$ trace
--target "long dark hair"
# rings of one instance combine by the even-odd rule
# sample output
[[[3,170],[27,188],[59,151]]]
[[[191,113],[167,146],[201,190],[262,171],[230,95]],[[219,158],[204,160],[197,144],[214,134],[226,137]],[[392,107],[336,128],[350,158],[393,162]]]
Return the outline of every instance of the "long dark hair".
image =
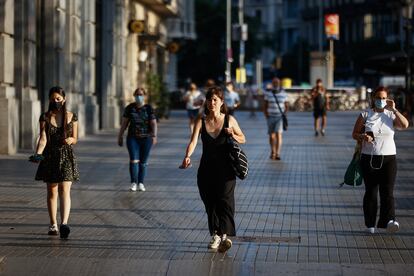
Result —
[[[223,90],[221,87],[217,86],[213,86],[208,89],[206,95],[206,100],[208,100],[208,101],[211,100],[214,95],[215,95],[223,101],[223,104],[220,109],[220,112],[224,114],[227,114],[227,107],[225,103],[224,102],[224,95]],[[209,112],[206,101],[204,105],[204,112],[207,116],[209,113]]]
[[[386,92],[387,94],[387,98],[389,93],[388,90],[385,86],[379,86],[371,93],[370,102],[371,108],[375,108],[375,97],[378,92]]]
[[[52,103],[50,100],[51,96],[55,93],[61,95],[65,100],[66,96],[64,89],[58,86],[53,86],[55,87],[50,88],[49,93],[49,104],[47,113],[46,113],[49,119],[49,123],[50,121],[51,115],[53,108]],[[66,100],[62,105],[61,111],[63,116],[62,117],[61,125],[63,128],[63,139],[66,139],[67,134],[66,125],[67,118],[66,105]]]

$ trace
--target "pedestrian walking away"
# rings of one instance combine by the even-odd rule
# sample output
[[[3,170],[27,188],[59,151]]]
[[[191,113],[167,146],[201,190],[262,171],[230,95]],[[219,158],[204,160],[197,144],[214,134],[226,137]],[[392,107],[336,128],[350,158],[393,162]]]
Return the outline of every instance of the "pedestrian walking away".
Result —
[[[28,158],[32,162],[39,163],[38,169],[35,178],[37,180],[43,181],[47,183],[47,204],[50,223],[48,235],[58,235],[60,232],[60,238],[67,239],[71,230],[68,223],[71,207],[71,196],[70,196],[72,181],[79,181],[79,173],[76,158],[72,146],[77,143],[78,131],[78,119],[76,114],[66,110],[66,98],[64,90],[60,87],[52,87],[49,92],[49,106],[47,112],[42,114],[39,119],[40,129],[40,137],[37,144],[36,153]],[[57,224],[57,209],[58,197],[60,202],[60,214],[61,222],[59,230]]]
[[[246,106],[250,111],[250,117],[256,117],[256,111],[259,106],[258,97],[258,90],[256,86],[252,84],[250,84],[247,89]]]
[[[145,104],[145,98],[146,92],[144,88],[137,88],[134,93],[135,102],[130,104],[125,108],[118,136],[118,145],[122,147],[123,145],[123,134],[128,126],[128,132],[126,140],[127,147],[130,159],[129,169],[131,186],[130,187],[130,191],[134,192],[138,190],[143,192],[146,191],[144,183],[149,155],[150,153],[151,147],[157,143],[157,123],[153,108],[149,104]]]
[[[319,132],[324,137],[327,125],[327,112],[330,108],[330,100],[328,95],[324,87],[321,79],[317,79],[316,84],[311,91],[311,95],[313,102],[313,106],[314,126],[315,136],[319,136]]]
[[[355,140],[362,144],[361,155],[361,168],[365,186],[365,192],[363,200],[363,208],[366,228],[369,233],[375,233],[375,225],[379,228],[386,228],[388,232],[392,233],[399,230],[399,224],[396,219],[395,214],[394,196],[393,194],[397,170],[396,151],[396,146],[394,140],[395,127],[405,129],[409,125],[407,120],[395,107],[394,101],[388,98],[388,90],[384,87],[378,87],[373,94],[371,102],[371,108],[361,113],[357,118],[352,135]],[[377,203],[378,191],[380,199],[380,211],[378,221],[376,225],[378,203]]]
[[[239,107],[240,103],[240,98],[238,93],[234,90],[234,85],[232,81],[226,83],[226,89],[224,95],[225,102],[228,112],[229,115],[234,115],[235,110]]]
[[[281,88],[279,79],[275,77],[272,80],[272,84],[267,87],[264,93],[264,114],[267,121],[268,128],[269,142],[271,151],[270,158],[273,160],[281,160],[282,137],[283,131],[283,122],[282,115],[288,111],[288,107],[287,96],[286,92]]]
[[[201,134],[203,149],[197,176],[197,183],[200,195],[205,207],[207,214],[209,231],[212,238],[208,245],[209,249],[217,249],[221,252],[225,252],[231,247],[232,243],[228,236],[236,236],[234,217],[235,208],[234,193],[236,182],[236,177],[233,169],[231,166],[229,154],[226,141],[229,135],[233,137],[238,143],[245,143],[245,137],[235,118],[227,113],[223,92],[220,87],[211,87],[206,94],[205,115],[197,119],[192,136],[186,150],[186,154],[180,167],[184,169],[190,167],[191,163],[191,157],[196,147],[199,135]]]
[[[189,119],[189,123],[190,133],[193,133],[194,123],[200,112],[200,109],[203,104],[205,100],[205,98],[203,94],[198,90],[196,84],[191,82],[189,91],[187,91],[183,98],[186,103],[186,107],[187,113]]]

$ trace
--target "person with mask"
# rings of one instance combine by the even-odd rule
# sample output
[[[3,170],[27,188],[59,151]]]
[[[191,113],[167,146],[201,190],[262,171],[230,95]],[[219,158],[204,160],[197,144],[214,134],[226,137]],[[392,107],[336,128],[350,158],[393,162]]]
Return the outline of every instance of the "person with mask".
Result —
[[[68,224],[71,206],[71,199],[70,194],[72,182],[79,180],[79,173],[76,158],[74,154],[72,146],[77,143],[78,133],[78,119],[76,114],[66,110],[66,98],[64,90],[60,87],[52,87],[49,92],[49,106],[47,112],[42,114],[39,121],[40,125],[40,138],[38,141],[35,154],[29,157],[29,161],[39,163],[38,169],[35,178],[37,180],[43,181],[47,183],[47,204],[50,222],[48,235],[58,235],[60,232],[60,238],[67,239],[69,235],[70,231]],[[61,222],[59,230],[57,226],[57,207],[58,197],[60,201],[60,214]]]
[[[129,167],[131,184],[130,191],[145,191],[144,180],[146,173],[147,162],[152,145],[157,144],[157,123],[153,108],[149,104],[145,104],[145,98],[146,92],[144,88],[139,88],[134,91],[135,102],[130,104],[125,108],[118,137],[118,145],[122,147],[123,145],[123,134],[128,126],[128,132],[126,141],[130,159]]]
[[[375,225],[379,228],[386,228],[388,233],[393,233],[399,230],[399,224],[396,219],[395,214],[394,197],[393,193],[394,189],[397,170],[396,153],[396,146],[394,140],[394,127],[403,129],[407,128],[409,124],[406,118],[396,109],[394,101],[388,98],[388,92],[386,88],[381,86],[376,89],[372,96],[371,108],[363,112],[358,116],[351,136],[361,144],[361,156],[360,161],[362,173],[365,185],[365,192],[363,200],[363,208],[366,228],[369,233],[375,233]],[[378,206],[377,202],[378,192],[380,197],[380,207],[379,218],[377,222],[377,212]]]
[[[330,108],[329,102],[329,97],[324,87],[321,79],[317,79],[315,87],[313,87],[311,91],[311,95],[313,102],[313,106],[314,126],[315,136],[319,136],[319,128],[322,136],[324,137],[327,123],[327,112]],[[320,118],[322,118],[322,122],[320,122]]]

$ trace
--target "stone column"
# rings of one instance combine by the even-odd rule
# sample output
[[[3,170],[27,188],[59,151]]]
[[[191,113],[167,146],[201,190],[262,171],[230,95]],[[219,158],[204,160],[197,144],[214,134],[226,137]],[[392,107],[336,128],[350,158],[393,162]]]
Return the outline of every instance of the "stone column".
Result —
[[[83,14],[83,6],[86,2],[79,0],[67,0],[67,17],[68,27],[70,36],[66,44],[67,50],[67,56],[68,60],[66,65],[70,74],[67,75],[69,86],[65,89],[70,92],[70,96],[68,96],[68,109],[77,114],[79,122],[78,125],[78,136],[82,138],[85,134],[85,106],[84,101],[85,95],[84,74],[86,65],[84,62],[83,54],[84,50],[83,35],[81,29],[83,28],[82,24],[83,22],[82,18]]]
[[[20,133],[19,138],[20,142],[19,147],[25,149],[34,149],[37,138],[39,134],[39,125],[38,121],[41,111],[40,101],[38,99],[38,94],[36,82],[36,9],[35,2],[30,0],[15,0],[15,76],[16,94],[19,100],[20,128]]]
[[[100,44],[102,56],[101,66],[99,74],[100,74],[102,99],[102,128],[113,128],[119,126],[119,108],[115,94],[115,88],[116,74],[114,58],[116,53],[114,34],[113,36],[115,21],[115,17],[116,5],[115,1],[102,1],[102,19],[101,26],[102,30]]]
[[[126,70],[127,49],[126,47],[127,25],[127,0],[114,0],[112,1],[102,1],[102,39],[100,45],[102,52],[102,65],[100,69],[100,74],[102,98],[102,124],[103,128],[118,128],[120,125],[120,119],[124,102],[124,90]]]
[[[96,94],[96,79],[95,75],[96,57],[95,36],[96,28],[96,5],[95,1],[85,1],[83,5],[83,13],[84,15],[82,19],[83,30],[83,55],[82,53],[84,67],[83,80],[85,96],[85,112],[86,134],[92,134],[98,132],[99,128],[99,107]]]
[[[44,62],[44,71],[39,73],[42,74],[44,86],[47,91],[51,87],[58,85],[70,93],[69,86],[70,67],[67,65],[69,58],[67,54],[68,50],[69,37],[67,35],[69,29],[67,25],[67,6],[65,0],[50,0],[44,2],[45,8],[45,32],[44,51],[47,53]],[[48,101],[48,93],[46,92],[43,100],[46,104]]]
[[[14,13],[9,11],[15,11],[14,0],[5,0],[0,2],[0,14],[2,15],[0,18],[0,115],[0,154],[13,154],[17,151],[19,136],[19,128],[18,103],[16,99],[16,93],[14,85]]]

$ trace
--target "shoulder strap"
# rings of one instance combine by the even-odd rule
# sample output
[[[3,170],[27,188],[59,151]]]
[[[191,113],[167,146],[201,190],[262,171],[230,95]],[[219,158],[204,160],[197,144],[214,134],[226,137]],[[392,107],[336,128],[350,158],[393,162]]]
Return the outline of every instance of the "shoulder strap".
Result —
[[[274,92],[273,91],[271,92],[275,99],[277,105],[281,114],[285,114],[284,113],[281,108],[277,98]]]
[[[226,128],[230,127],[229,126],[229,115],[227,114],[226,113],[225,118],[224,125],[222,125]]]

